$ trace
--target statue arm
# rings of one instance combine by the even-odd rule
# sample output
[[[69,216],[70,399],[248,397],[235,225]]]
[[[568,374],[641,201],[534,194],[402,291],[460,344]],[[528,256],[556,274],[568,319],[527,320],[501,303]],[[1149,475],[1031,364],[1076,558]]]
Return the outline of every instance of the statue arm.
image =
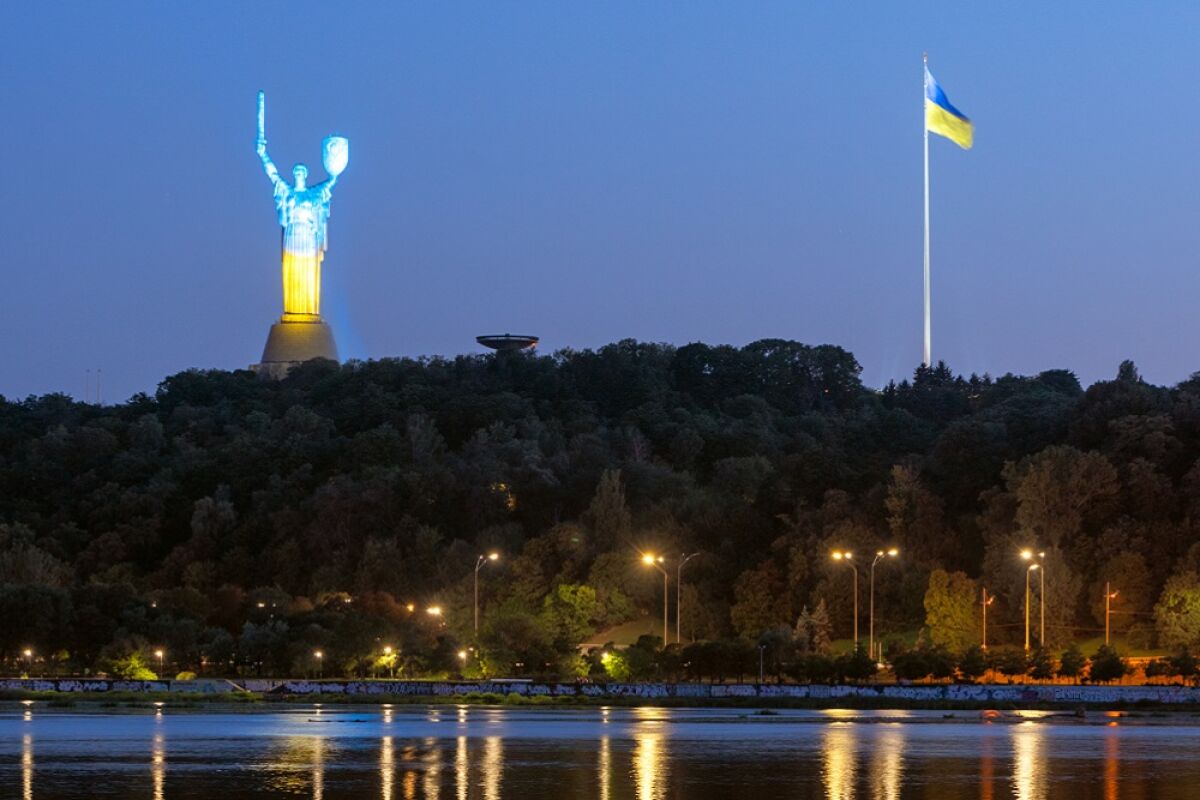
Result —
[[[278,191],[283,182],[275,165],[267,153],[265,140],[260,140],[258,150],[259,155],[262,162],[265,173],[271,181],[274,188]]]
[[[256,151],[261,160],[266,173],[277,193],[279,193],[280,186],[283,182],[280,178],[276,167],[267,152],[267,141],[265,135],[265,92],[258,92]]]

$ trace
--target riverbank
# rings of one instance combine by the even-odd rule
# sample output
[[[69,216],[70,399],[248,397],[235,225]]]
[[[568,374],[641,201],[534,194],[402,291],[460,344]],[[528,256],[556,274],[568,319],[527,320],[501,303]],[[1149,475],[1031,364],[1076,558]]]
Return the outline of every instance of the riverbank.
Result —
[[[1200,710],[1200,687],[1154,685],[958,684],[918,685],[878,684],[865,685],[650,683],[581,683],[414,681],[386,680],[251,680],[139,681],[64,679],[0,679],[0,699],[41,701],[50,705],[68,707],[78,704],[162,703],[182,706],[210,703],[262,704],[296,702],[331,704],[456,704],[558,706],[652,706],[675,707],[929,709],[1046,708],[1050,709],[1159,707]]]

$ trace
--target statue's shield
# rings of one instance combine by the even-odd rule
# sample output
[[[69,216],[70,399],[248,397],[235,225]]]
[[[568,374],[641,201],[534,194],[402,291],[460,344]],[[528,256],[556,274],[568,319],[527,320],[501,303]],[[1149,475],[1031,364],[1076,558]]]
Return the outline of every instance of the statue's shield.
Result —
[[[323,164],[327,173],[335,177],[341,174],[348,164],[348,138],[337,136],[331,136],[323,140]]]

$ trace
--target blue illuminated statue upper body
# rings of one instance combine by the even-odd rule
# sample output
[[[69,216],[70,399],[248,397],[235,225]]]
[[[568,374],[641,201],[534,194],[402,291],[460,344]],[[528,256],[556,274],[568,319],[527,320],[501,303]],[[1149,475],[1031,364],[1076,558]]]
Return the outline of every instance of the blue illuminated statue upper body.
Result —
[[[311,186],[307,185],[308,168],[303,164],[297,164],[293,169],[294,184],[290,185],[280,177],[279,171],[267,153],[267,141],[265,137],[265,97],[263,92],[258,93],[258,132],[256,148],[264,169],[273,186],[276,206],[283,231],[284,247],[298,254],[314,248],[317,253],[324,253],[327,243],[327,224],[333,187],[348,163],[348,140],[342,137],[327,137],[323,143],[323,164],[330,177],[324,182]]]

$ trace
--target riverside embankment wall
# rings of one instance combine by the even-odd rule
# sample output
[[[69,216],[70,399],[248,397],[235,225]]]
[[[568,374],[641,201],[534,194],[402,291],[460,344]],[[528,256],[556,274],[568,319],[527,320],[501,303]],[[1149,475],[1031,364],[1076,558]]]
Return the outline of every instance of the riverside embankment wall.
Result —
[[[236,682],[221,680],[176,681],[170,680],[143,681],[59,678],[55,679],[0,679],[0,691],[52,691],[72,693],[132,692],[137,693],[169,692],[210,694],[243,690],[265,694],[305,696],[333,695],[368,698],[385,696],[448,697],[478,693],[532,697],[559,697],[723,700],[788,699],[823,701],[869,701],[911,703],[1033,704],[1042,703],[1114,705],[1142,703],[1200,705],[1200,688],[1179,686],[987,684],[909,685],[888,684],[840,685],[661,683],[579,683],[370,680],[291,680],[249,679]]]

